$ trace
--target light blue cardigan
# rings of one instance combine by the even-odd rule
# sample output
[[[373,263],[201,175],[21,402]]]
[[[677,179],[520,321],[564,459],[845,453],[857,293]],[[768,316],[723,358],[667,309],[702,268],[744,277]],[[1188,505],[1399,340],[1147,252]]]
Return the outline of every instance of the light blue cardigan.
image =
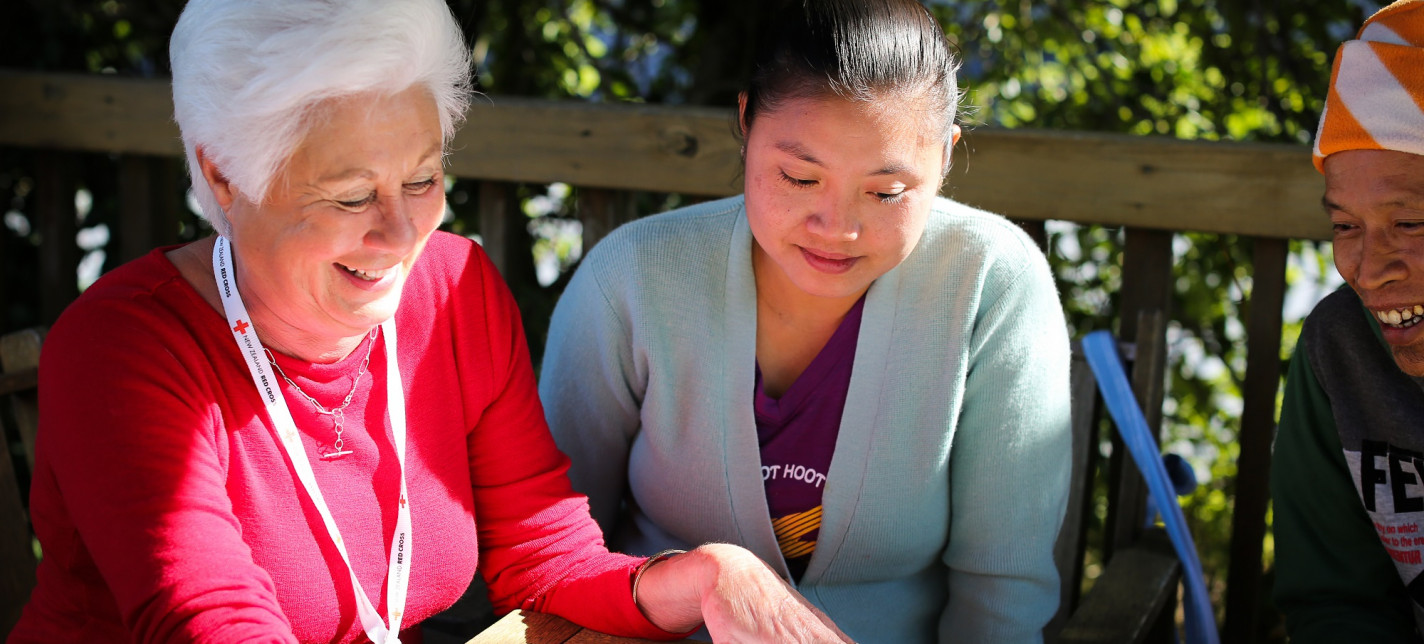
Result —
[[[1064,319],[1046,260],[1024,233],[1004,218],[938,198],[921,241],[904,262],[876,281],[868,291],[845,411],[824,490],[824,512],[819,543],[797,588],[859,642],[1036,642],[1059,602],[1053,547],[1064,511],[1070,465],[1069,346]],[[649,217],[621,227],[589,252],[554,311],[539,388],[556,441],[572,460],[571,479],[590,501],[614,548],[640,555],[708,542],[740,543],[788,577],[770,522],[753,413],[756,310],[750,232],[740,196]]]

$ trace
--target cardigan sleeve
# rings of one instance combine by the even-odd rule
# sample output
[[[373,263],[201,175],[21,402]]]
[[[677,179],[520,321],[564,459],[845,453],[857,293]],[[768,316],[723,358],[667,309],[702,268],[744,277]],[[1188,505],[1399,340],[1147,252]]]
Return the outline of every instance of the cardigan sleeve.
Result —
[[[949,600],[939,623],[940,641],[1038,642],[1060,599],[1053,549],[1065,509],[1071,452],[1069,354],[1066,327],[1050,272],[1042,255],[1028,246],[1024,266],[995,293],[996,280],[988,279],[972,336],[964,401],[950,457],[951,519],[950,538],[942,559],[948,567]]]
[[[36,525],[48,520],[42,514],[61,503],[76,534],[51,534],[44,555],[83,568],[80,558],[89,557],[110,590],[124,624],[137,642],[184,642],[229,641],[296,642],[289,623],[279,606],[271,577],[253,561],[225,486],[227,473],[213,437],[219,423],[217,403],[194,382],[201,377],[185,365],[184,348],[164,339],[181,337],[186,331],[141,295],[131,299],[109,297],[82,300],[69,309],[52,330],[43,348],[40,389],[41,425],[38,438],[39,475],[53,477],[52,484],[36,485]],[[53,488],[60,496],[59,500],[39,498]]]
[[[490,353],[492,393],[467,442],[481,556],[480,568],[489,586],[491,601],[499,613],[516,608],[552,613],[609,634],[650,638],[676,638],[652,625],[631,600],[631,577],[643,559],[608,552],[597,524],[590,518],[586,499],[572,490],[567,477],[568,461],[551,440],[540,404],[517,307],[492,265],[479,252]]]
[[[1272,465],[1272,487],[1276,557],[1274,598],[1285,616],[1291,641],[1303,644],[1346,641],[1418,642],[1405,590],[1364,509],[1343,454],[1328,395],[1316,377],[1308,357],[1309,322],[1290,363]]]
[[[574,461],[569,476],[576,489],[589,496],[592,514],[607,534],[614,534],[626,492],[629,450],[640,425],[643,384],[636,367],[629,328],[618,315],[598,283],[599,249],[595,250],[576,273],[556,305],[551,323],[540,375],[539,393],[546,407],[550,429],[559,447]]]

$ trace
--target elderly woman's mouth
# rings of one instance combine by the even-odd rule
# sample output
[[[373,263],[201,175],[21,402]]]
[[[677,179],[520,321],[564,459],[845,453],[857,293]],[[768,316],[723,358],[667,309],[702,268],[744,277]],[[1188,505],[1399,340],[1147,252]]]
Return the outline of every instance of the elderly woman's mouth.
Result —
[[[378,281],[390,274],[399,267],[395,266],[381,269],[359,269],[337,263],[337,266],[359,279],[373,282]]]

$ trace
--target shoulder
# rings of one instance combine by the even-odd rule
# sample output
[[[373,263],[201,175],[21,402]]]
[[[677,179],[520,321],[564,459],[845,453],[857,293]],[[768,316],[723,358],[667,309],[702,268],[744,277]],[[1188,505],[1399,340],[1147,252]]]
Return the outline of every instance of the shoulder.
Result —
[[[1342,286],[1324,298],[1311,310],[1305,321],[1306,328],[1313,329],[1315,334],[1346,328],[1356,331],[1369,331],[1367,321],[1362,303],[1357,294],[1347,286]]]
[[[639,219],[621,226],[602,240],[588,254],[588,261],[599,263],[617,262],[621,258],[651,259],[675,251],[696,249],[711,241],[730,239],[736,221],[744,216],[744,198],[739,195],[684,207]]]
[[[156,331],[210,307],[164,255],[165,249],[160,248],[116,268],[102,276],[65,309],[48,334],[45,347],[62,346],[69,338],[90,337],[115,338],[144,330]]]
[[[1311,364],[1315,366],[1326,364],[1343,355],[1383,353],[1383,348],[1373,329],[1358,295],[1349,286],[1343,286],[1321,300],[1312,310],[1304,321],[1297,352],[1305,354]]]
[[[463,236],[442,231],[435,231],[411,269],[402,294],[402,309],[420,308],[427,310],[446,304],[450,299],[484,295],[491,286],[491,280],[499,281],[498,271],[494,268],[482,246]]]
[[[719,281],[725,270],[737,223],[745,218],[743,197],[737,196],[702,203],[643,218],[620,226],[588,252],[577,270],[588,273],[604,287],[621,284],[654,291],[664,288],[681,288],[709,280]]]
[[[477,270],[488,260],[481,246],[470,239],[455,234],[437,230],[430,237],[411,270],[410,279],[444,281],[450,277],[464,272],[473,268]]]
[[[938,197],[931,211],[922,242],[926,250],[947,261],[973,260],[1010,263],[1045,260],[1043,254],[1024,230],[1003,216],[944,198]]]
[[[915,281],[928,287],[950,289],[961,297],[967,289],[980,293],[986,303],[992,303],[1007,290],[1021,285],[1057,294],[1045,255],[1020,227],[1002,216],[941,197],[937,198],[928,220],[922,239],[905,262],[905,272]]]

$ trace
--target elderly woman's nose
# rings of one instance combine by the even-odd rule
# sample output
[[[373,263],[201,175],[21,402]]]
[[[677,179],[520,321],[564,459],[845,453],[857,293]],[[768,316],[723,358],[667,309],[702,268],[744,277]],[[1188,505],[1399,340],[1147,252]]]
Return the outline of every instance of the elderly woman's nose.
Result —
[[[417,210],[402,196],[382,198],[377,202],[376,217],[372,229],[367,235],[367,242],[382,249],[402,253],[412,248],[420,236],[419,226],[415,219]]]

